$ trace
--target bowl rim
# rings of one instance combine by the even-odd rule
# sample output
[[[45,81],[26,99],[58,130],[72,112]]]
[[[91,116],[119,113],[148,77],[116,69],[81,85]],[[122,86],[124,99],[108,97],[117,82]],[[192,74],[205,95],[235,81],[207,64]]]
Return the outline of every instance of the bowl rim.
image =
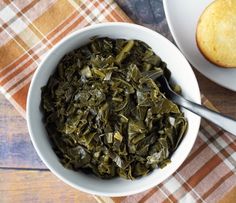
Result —
[[[27,98],[26,111],[26,115],[27,125],[31,140],[36,151],[38,155],[43,162],[50,171],[61,180],[74,188],[84,192],[96,195],[105,196],[110,196],[114,197],[132,195],[149,189],[157,185],[155,182],[147,186],[142,186],[137,189],[134,189],[130,191],[124,192],[102,192],[80,186],[79,184],[75,184],[70,181],[56,170],[53,168],[52,164],[47,161],[42,154],[40,148],[35,140],[34,135],[32,131],[30,117],[31,117],[29,109],[30,105],[30,100],[33,89],[33,85],[40,69],[45,65],[45,62],[57,49],[59,47],[71,38],[81,33],[86,31],[103,27],[118,26],[131,27],[142,30],[147,32],[151,32],[153,34],[158,35],[166,40],[173,45],[173,48],[177,49],[181,55],[186,61],[189,66],[190,71],[196,82],[196,98],[195,102],[201,105],[201,97],[198,82],[194,73],[191,67],[185,57],[175,45],[170,41],[159,33],[152,30],[143,26],[131,23],[121,22],[107,22],[105,23],[93,24],[75,31],[65,37],[48,51],[46,55],[42,60],[33,75],[28,92]],[[162,182],[173,174],[183,163],[186,159],[190,152],[196,140],[200,125],[201,118],[196,116],[195,126],[196,126],[195,130],[196,132],[195,138],[190,147],[186,150],[186,154],[182,158],[179,164],[174,171],[167,175],[161,182]]]

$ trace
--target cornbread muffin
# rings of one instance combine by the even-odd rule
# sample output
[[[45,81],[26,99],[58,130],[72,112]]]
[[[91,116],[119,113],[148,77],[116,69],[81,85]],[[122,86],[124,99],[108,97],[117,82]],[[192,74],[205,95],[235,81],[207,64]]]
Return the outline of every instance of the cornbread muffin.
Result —
[[[208,6],[202,14],[199,20],[196,33],[196,39],[198,47],[202,54],[211,62],[219,66],[226,68],[236,68],[236,0],[216,0]]]

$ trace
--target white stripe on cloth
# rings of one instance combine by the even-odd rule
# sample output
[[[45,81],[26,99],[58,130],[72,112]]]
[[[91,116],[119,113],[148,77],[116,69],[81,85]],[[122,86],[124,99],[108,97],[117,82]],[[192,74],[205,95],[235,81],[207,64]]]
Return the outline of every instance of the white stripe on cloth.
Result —
[[[210,143],[207,137],[203,134],[202,135],[202,139],[206,142],[208,143],[208,147],[210,147],[214,153],[218,155],[231,170],[233,170],[235,167],[235,165],[234,165],[230,162],[228,158],[226,160],[225,156],[221,155],[223,154],[219,152],[221,151],[219,150],[224,149],[222,145],[221,148],[222,149],[217,148],[214,143]],[[218,144],[220,145],[219,142]]]
[[[173,175],[172,177],[165,181],[164,184],[165,188],[171,193],[169,194],[172,194],[180,188],[181,188],[182,185],[180,183]]]
[[[2,25],[2,24],[7,22],[13,18],[15,15],[16,17],[16,13],[11,9],[9,5],[8,5],[0,11],[0,18],[2,19],[3,23],[0,24],[1,27]]]
[[[9,25],[9,27],[13,30],[15,35],[17,35],[27,28],[28,26],[29,25],[25,23],[21,18],[17,18],[16,20]]]
[[[190,192],[187,193],[193,192],[198,198],[200,200],[202,201],[200,202],[205,202],[202,198],[193,187],[190,187],[192,186],[188,184],[188,183],[183,177],[180,173],[176,172],[176,173],[183,182],[191,189]]]
[[[0,86],[0,91],[4,96],[5,94],[6,98],[9,98],[10,96],[4,88]]]
[[[84,4],[86,3],[86,5],[85,9],[82,9],[81,6],[74,1],[73,0],[69,0],[69,3],[78,11],[80,15],[84,17],[89,24],[91,24],[93,20],[90,15],[91,15],[91,12],[88,13],[90,13],[89,15],[85,13],[88,11],[91,11],[91,9],[93,6],[93,5],[96,1],[97,0],[87,1],[89,2],[85,1],[87,2],[81,2]]]
[[[167,198],[169,202],[170,201],[172,203],[174,202],[169,198],[168,194],[160,187],[158,185],[157,187],[160,191],[166,198],[166,200]]]
[[[178,201],[181,203],[194,203],[198,201],[190,194],[192,193],[187,193]]]
[[[111,12],[117,7],[112,3],[111,2],[110,6],[108,6],[108,9],[104,9],[107,7],[103,4],[104,3],[98,5],[98,6],[100,10],[103,10],[103,14],[98,16],[98,18],[99,22],[103,22],[106,17],[108,16],[110,16],[113,21],[117,21],[117,19],[112,15],[109,14],[111,14]]]

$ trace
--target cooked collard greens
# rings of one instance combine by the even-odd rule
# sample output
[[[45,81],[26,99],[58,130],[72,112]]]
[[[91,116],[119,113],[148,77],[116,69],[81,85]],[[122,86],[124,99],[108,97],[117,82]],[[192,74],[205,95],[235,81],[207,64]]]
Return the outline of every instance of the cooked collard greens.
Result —
[[[63,165],[76,171],[81,170],[87,173],[93,173],[102,178],[122,177],[128,179],[133,179],[146,175],[154,169],[165,167],[170,161],[171,156],[179,144],[187,128],[187,121],[177,105],[166,98],[164,92],[160,91],[160,84],[145,75],[146,70],[160,75],[164,74],[166,78],[170,79],[170,73],[165,64],[152,50],[148,45],[140,41],[133,40],[102,38],[92,39],[90,43],[75,50],[65,55],[58,65],[55,72],[50,78],[46,86],[42,88],[42,96],[41,105],[44,117],[44,122],[54,150]],[[181,89],[176,85],[177,90]]]

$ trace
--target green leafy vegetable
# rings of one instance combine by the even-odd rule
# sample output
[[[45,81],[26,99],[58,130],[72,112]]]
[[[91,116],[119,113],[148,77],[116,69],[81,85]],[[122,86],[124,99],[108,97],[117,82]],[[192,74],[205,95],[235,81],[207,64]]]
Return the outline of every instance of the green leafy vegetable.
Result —
[[[65,55],[59,63],[55,72],[50,78],[46,86],[42,88],[42,97],[41,104],[46,128],[54,149],[62,164],[66,167],[75,170],[82,170],[87,173],[91,172],[102,178],[110,178],[118,176],[128,179],[132,179],[146,175],[157,167],[164,168],[170,161],[171,156],[178,146],[187,129],[187,122],[179,107],[165,97],[164,93],[160,91],[161,85],[144,74],[147,71],[170,78],[170,73],[165,64],[152,50],[149,46],[140,41],[119,39],[115,40],[107,38],[98,38],[93,40],[88,44]],[[180,87],[176,85],[175,90],[180,93]]]

